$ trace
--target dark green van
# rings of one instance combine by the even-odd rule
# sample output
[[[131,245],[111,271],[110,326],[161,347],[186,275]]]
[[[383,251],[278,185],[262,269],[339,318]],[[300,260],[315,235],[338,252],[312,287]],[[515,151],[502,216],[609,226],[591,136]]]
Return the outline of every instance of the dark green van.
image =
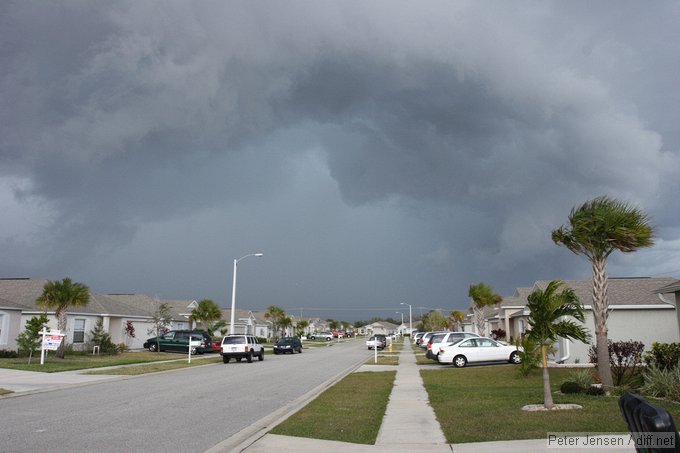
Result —
[[[189,343],[190,337],[195,342],[200,340],[201,344],[193,347],[192,354],[202,354],[206,352],[212,352],[212,339],[207,333],[202,331],[180,330],[172,330],[159,337],[154,337],[149,339],[144,343],[143,347],[153,352],[157,351],[180,352],[188,353]]]

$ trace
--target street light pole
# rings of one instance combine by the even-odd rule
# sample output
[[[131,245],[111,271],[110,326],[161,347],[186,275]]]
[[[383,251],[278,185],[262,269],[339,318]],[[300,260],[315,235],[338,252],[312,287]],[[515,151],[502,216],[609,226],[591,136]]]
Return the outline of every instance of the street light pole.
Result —
[[[238,262],[250,256],[261,257],[263,256],[263,253],[251,253],[253,254],[248,254],[237,259],[234,259],[233,268],[233,273],[232,296],[231,306],[230,321],[230,326],[229,330],[230,334],[234,334],[235,310],[236,289],[237,267]]]
[[[401,305],[408,305],[409,307],[409,335],[412,335],[413,330],[412,327],[412,306],[413,305],[402,302]]]

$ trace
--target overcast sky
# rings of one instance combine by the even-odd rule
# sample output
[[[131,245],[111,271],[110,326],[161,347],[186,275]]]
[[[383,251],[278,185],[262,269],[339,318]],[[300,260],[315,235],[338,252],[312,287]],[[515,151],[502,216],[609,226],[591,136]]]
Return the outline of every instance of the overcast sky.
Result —
[[[49,1],[0,1],[0,277],[73,278],[101,293],[143,293],[169,299],[212,299],[226,307],[230,305],[233,259],[260,251],[266,256],[242,260],[238,265],[237,308],[262,309],[275,304],[296,315],[353,320],[378,316],[399,318],[400,302],[448,311],[468,308],[467,286],[483,280],[504,296],[539,279],[589,279],[589,262],[554,244],[549,233],[566,222],[570,208],[602,194],[620,198],[648,212],[656,229],[656,246],[630,255],[612,255],[609,276],[680,276],[680,4],[676,1],[527,2],[295,1],[227,2]]]

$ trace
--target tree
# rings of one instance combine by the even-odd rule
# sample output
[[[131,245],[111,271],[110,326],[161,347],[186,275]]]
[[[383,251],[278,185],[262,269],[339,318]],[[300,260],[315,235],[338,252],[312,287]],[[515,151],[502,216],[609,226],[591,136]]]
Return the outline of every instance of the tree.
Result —
[[[96,324],[94,329],[90,331],[91,339],[92,344],[98,346],[101,353],[115,355],[118,351],[116,347],[112,342],[110,334],[104,329],[103,325],[103,321],[99,319]]]
[[[460,331],[462,326],[462,322],[464,321],[465,317],[465,312],[458,310],[456,310],[449,313],[449,326],[455,331]]]
[[[273,305],[267,308],[267,310],[264,315],[265,319],[266,319],[272,322],[272,328],[273,332],[277,332],[280,329],[285,332],[285,328],[291,324],[291,320],[283,309],[277,306]]]
[[[299,320],[296,324],[295,329],[296,336],[301,337],[305,334],[305,330],[310,324],[308,320],[301,319],[303,320]]]
[[[65,278],[61,281],[49,281],[44,285],[42,293],[36,301],[42,309],[54,309],[58,328],[62,333],[66,333],[67,329],[67,309],[71,307],[78,307],[87,305],[90,299],[89,289],[86,285],[74,282],[69,278]],[[56,357],[64,359],[64,341],[62,341],[57,351]]]
[[[502,297],[494,292],[491,287],[482,282],[475,285],[470,285],[468,295],[473,301],[472,306],[476,324],[478,329],[478,333],[482,336],[486,335],[485,321],[484,316],[484,308],[492,306],[502,302]]]
[[[33,353],[40,349],[42,340],[41,331],[46,328],[49,321],[48,317],[44,312],[39,316],[34,316],[26,322],[25,330],[18,335],[16,341],[19,352],[28,352],[28,364],[30,365]]]
[[[188,320],[196,322],[211,335],[218,326],[214,326],[222,318],[222,312],[219,306],[213,301],[209,299],[202,299],[192,311]]]
[[[539,287],[528,296],[528,302],[527,307],[530,312],[528,321],[529,329],[526,335],[529,339],[536,342],[541,348],[544,395],[544,405],[548,410],[554,407],[547,364],[547,356],[550,349],[559,337],[579,340],[584,342],[588,341],[589,333],[583,326],[565,318],[574,318],[580,322],[584,322],[584,310],[583,306],[571,288],[565,288],[560,292],[563,282],[559,280],[552,280],[543,292]]]
[[[435,310],[432,310],[422,317],[421,323],[424,331],[434,331],[441,330],[445,329],[448,324],[448,320],[442,314]]]
[[[621,201],[604,196],[594,199],[572,209],[568,217],[569,225],[560,227],[552,232],[552,239],[556,244],[565,246],[575,254],[586,256],[591,263],[593,280],[593,299],[592,308],[595,327],[596,347],[598,360],[597,365],[599,375],[606,392],[612,388],[613,382],[609,364],[607,319],[608,314],[607,278],[606,269],[608,256],[616,250],[626,253],[634,252],[640,248],[652,246],[654,232],[645,213]]]
[[[152,315],[152,327],[148,329],[147,334],[156,336],[156,351],[160,351],[159,337],[163,335],[171,324],[172,318],[169,305],[166,303],[161,303],[157,302],[156,308]]]

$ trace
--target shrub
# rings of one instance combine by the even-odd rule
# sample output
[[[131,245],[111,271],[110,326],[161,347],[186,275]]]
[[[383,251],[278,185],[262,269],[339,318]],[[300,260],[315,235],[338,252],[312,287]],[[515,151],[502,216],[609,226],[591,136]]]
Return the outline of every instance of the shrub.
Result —
[[[614,385],[619,386],[627,382],[632,379],[640,373],[640,367],[642,364],[642,356],[644,349],[644,344],[640,342],[631,340],[627,341],[619,341],[615,342],[608,340],[609,361]],[[597,354],[595,346],[591,346],[589,352],[589,356],[591,363],[597,363]]]
[[[535,369],[540,368],[541,360],[541,354],[540,347],[534,342],[525,336],[515,341],[515,345],[524,349],[517,351],[522,360],[521,363],[517,365],[517,370],[522,376],[526,377]]]
[[[100,353],[114,355],[118,353],[118,349],[112,342],[110,334],[104,330],[103,322],[100,318],[97,322],[94,329],[90,333],[92,336],[91,342],[95,345],[99,346]]]
[[[640,390],[646,395],[670,399],[674,401],[680,402],[680,364],[676,364],[675,368],[663,368],[655,366],[650,366],[643,372],[644,380],[644,384]]]
[[[593,384],[593,376],[590,370],[586,369],[578,369],[580,370],[575,370],[571,372],[568,376],[567,380],[573,382],[577,383],[583,390],[589,387]]]
[[[560,391],[565,394],[569,394],[580,393],[583,391],[583,387],[577,383],[572,381],[564,381],[560,387]]]
[[[651,351],[645,354],[644,358],[646,363],[651,366],[654,366],[665,369],[672,369],[678,366],[680,362],[680,343],[660,343],[654,342]]]
[[[127,352],[129,349],[129,347],[124,343],[120,343],[115,345],[117,352]]]
[[[264,337],[256,337],[259,343],[263,344],[264,343],[268,343],[268,339]]]
[[[0,358],[18,358],[18,354],[17,351],[11,350],[7,350],[4,349],[0,350]]]
[[[500,328],[499,329],[495,329],[491,331],[491,335],[493,339],[497,340],[501,340],[505,339],[506,335],[506,331]]]
[[[604,389],[602,387],[596,386],[591,386],[587,388],[586,387],[585,393],[589,395],[597,396],[604,395],[605,393]]]

